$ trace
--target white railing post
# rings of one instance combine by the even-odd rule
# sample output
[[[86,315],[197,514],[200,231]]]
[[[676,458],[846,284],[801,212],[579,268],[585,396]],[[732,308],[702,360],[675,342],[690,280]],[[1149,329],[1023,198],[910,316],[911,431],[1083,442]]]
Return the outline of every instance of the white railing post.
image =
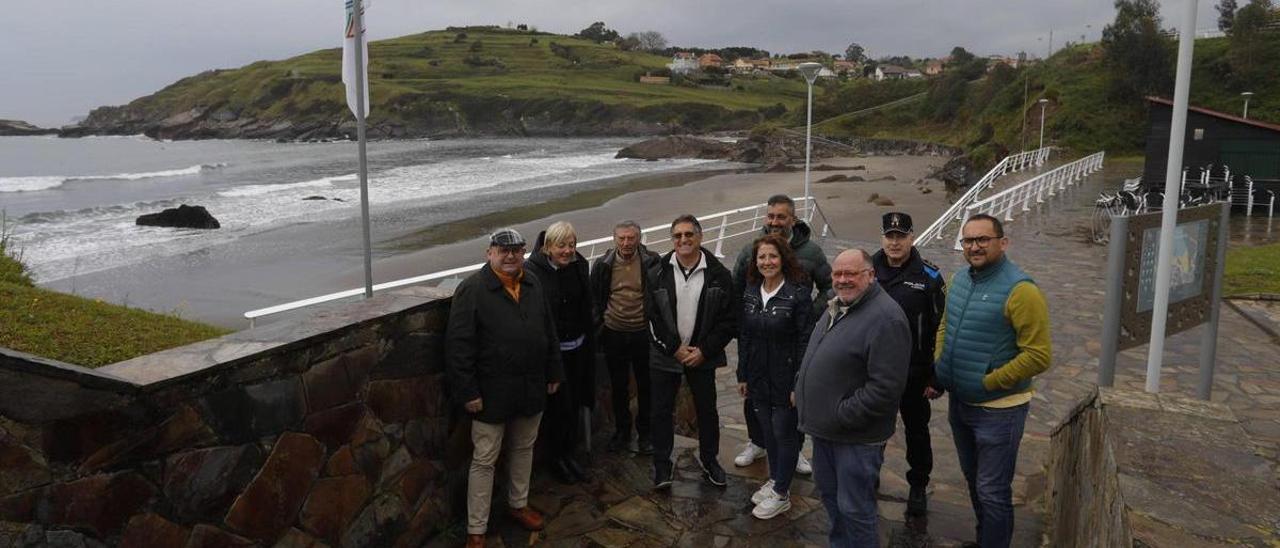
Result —
[[[720,217],[722,221],[719,230],[719,234],[717,238],[716,247],[714,252],[716,256],[722,256],[722,246],[724,241],[727,224],[727,215]]]

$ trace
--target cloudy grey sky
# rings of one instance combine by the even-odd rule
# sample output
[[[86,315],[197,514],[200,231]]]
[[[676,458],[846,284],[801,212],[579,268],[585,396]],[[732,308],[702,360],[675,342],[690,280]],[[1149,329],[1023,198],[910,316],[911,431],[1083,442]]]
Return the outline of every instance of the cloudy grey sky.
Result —
[[[373,0],[368,17],[369,34],[375,40],[455,25],[526,23],[551,32],[573,33],[598,20],[623,33],[657,29],[674,45],[708,47],[746,45],[783,53],[817,49],[840,53],[852,40],[861,43],[872,56],[903,54],[915,57],[943,55],[957,44],[980,54],[1029,52],[1043,57],[1053,28],[1055,48],[1070,40],[1097,40],[1102,27],[1115,16],[1111,0],[549,0],[435,2],[424,0]],[[0,66],[0,119],[22,119],[43,126],[60,126],[98,106],[122,104],[185,77],[212,68],[233,68],[258,60],[284,58],[317,49],[339,46],[344,0],[6,0],[0,45],[4,60]],[[1186,0],[1164,0],[1165,27],[1180,23]],[[1214,28],[1213,0],[1199,0],[1198,28]]]

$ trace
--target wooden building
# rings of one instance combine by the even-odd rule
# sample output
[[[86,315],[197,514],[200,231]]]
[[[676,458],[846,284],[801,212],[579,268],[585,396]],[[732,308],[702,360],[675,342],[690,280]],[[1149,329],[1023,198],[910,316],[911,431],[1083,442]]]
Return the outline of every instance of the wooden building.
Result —
[[[1252,119],[1245,119],[1235,115],[1189,105],[1184,146],[1183,165],[1195,173],[1202,167],[1212,164],[1217,175],[1223,165],[1229,166],[1232,174],[1247,175],[1253,179],[1258,188],[1268,189],[1280,195],[1280,125]],[[1143,178],[1144,186],[1163,188],[1167,163],[1173,101],[1158,97],[1147,97],[1149,108],[1149,120]]]

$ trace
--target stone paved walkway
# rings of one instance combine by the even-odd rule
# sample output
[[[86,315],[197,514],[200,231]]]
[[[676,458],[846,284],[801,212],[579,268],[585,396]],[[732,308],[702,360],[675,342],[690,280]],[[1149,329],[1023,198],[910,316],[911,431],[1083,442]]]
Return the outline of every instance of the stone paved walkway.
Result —
[[[735,468],[731,462],[746,437],[731,367],[719,371],[719,407],[723,426],[720,460],[730,474],[729,487],[720,490],[701,483],[694,456],[696,441],[678,438],[678,478],[670,493],[650,493],[649,458],[598,450],[592,458],[594,479],[587,485],[562,486],[536,473],[531,504],[549,515],[548,530],[534,535],[521,531],[505,518],[495,517],[489,546],[545,545],[550,546],[783,546],[826,545],[827,519],[809,478],[799,477],[793,487],[793,509],[783,517],[764,522],[751,517],[749,497],[766,476],[763,459],[749,468]],[[1118,170],[1107,169],[1054,201],[1053,207],[1025,214],[1006,226],[1013,243],[1008,255],[1038,280],[1050,303],[1054,350],[1053,368],[1036,380],[1037,391],[1022,443],[1014,487],[1016,526],[1014,546],[1042,546],[1042,516],[1049,431],[1095,380],[1104,289],[1105,248],[1088,243],[1088,221],[1093,199],[1102,188],[1113,189],[1135,169],[1132,163]],[[929,519],[903,520],[907,488],[904,446],[900,427],[887,448],[880,495],[881,537],[885,546],[953,546],[972,538],[974,521],[947,424],[945,398],[935,401],[932,428],[935,456]],[[1280,348],[1270,335],[1228,307],[1223,306],[1213,400],[1226,403],[1243,421],[1263,454],[1275,462],[1280,451]],[[1167,340],[1161,390],[1194,396],[1200,334],[1199,327]],[[1146,347],[1123,352],[1117,364],[1116,386],[1143,389]],[[926,247],[925,256],[940,265],[949,276],[964,260],[944,244]],[[1275,238],[1255,217],[1246,236],[1251,245]],[[1262,304],[1262,317],[1280,318],[1276,307]],[[828,242],[828,253],[853,243]],[[1233,225],[1235,239],[1245,241],[1246,232]]]

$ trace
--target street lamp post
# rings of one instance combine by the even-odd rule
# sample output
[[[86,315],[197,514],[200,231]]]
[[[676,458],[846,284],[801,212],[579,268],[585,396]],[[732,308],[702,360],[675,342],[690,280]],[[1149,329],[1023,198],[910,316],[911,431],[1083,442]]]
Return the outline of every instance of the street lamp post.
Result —
[[[1251,97],[1255,93],[1246,91],[1240,94],[1244,97],[1244,102],[1243,113],[1242,117],[1246,119],[1248,118],[1248,109],[1249,101]]]
[[[804,179],[804,191],[806,203],[806,220],[812,220],[814,205],[810,190],[811,133],[812,121],[813,86],[819,73],[823,66],[815,62],[807,62],[799,64],[798,69],[806,80],[808,96],[806,132],[806,149]]]
[[[1039,148],[1043,148],[1044,129],[1045,113],[1045,108],[1047,104],[1048,100],[1041,97],[1038,101],[1041,108],[1040,125]]]

